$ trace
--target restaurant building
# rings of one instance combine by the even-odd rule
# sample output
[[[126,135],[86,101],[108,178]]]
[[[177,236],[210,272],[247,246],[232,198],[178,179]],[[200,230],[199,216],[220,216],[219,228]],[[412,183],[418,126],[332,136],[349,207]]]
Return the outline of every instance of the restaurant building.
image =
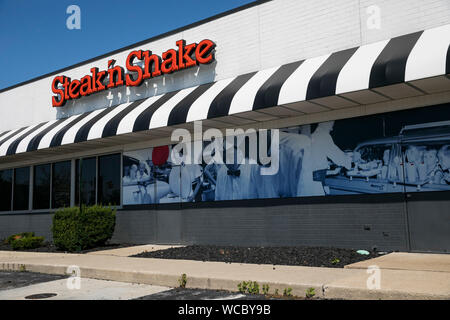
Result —
[[[118,210],[113,242],[169,244],[208,244],[254,246],[325,246],[386,251],[448,252],[450,247],[450,3],[446,0],[419,1],[343,0],[332,1],[273,0],[256,2],[0,91],[0,239],[19,232],[32,231],[51,240],[52,217],[57,208],[96,203],[115,206]],[[264,141],[268,144],[270,162],[252,156],[252,142],[259,153]],[[230,147],[228,129],[241,129],[245,139]],[[192,134],[193,142],[180,149],[174,133]],[[220,162],[220,156],[233,160],[233,155],[246,163]],[[204,159],[208,150],[213,159]]]

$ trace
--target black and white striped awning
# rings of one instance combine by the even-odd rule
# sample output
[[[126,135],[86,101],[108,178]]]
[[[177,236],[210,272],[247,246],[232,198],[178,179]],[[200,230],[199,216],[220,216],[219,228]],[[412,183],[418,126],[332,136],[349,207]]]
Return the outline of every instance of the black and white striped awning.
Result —
[[[293,111],[308,113],[307,110],[295,109],[295,103],[313,101],[313,108],[327,108],[339,107],[339,103],[354,105],[377,101],[373,95],[383,98],[395,98],[398,90],[395,86],[401,84],[410,84],[410,90],[420,89],[421,81],[441,77],[446,81],[443,86],[449,90],[450,56],[450,25],[440,27],[333,53],[227,79],[111,107],[18,129],[0,133],[0,157],[132,133],[188,123],[198,120],[215,119],[244,115],[249,112],[264,112],[270,109],[273,115],[289,108]],[[427,90],[427,85],[424,81],[422,90]],[[343,100],[336,103],[336,98]],[[335,98],[328,101],[329,96]],[[370,94],[363,97],[365,92]]]

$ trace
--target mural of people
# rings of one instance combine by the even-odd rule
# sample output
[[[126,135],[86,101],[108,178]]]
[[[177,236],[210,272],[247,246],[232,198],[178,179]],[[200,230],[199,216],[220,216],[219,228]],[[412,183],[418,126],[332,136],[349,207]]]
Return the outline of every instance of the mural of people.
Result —
[[[345,153],[337,146],[335,144],[330,134],[333,130],[334,125],[334,121],[319,123],[316,129],[311,136],[311,159],[314,182],[311,183],[310,192],[313,195],[322,195],[329,194],[330,192],[328,187],[323,185],[323,181],[327,171],[329,168],[328,158],[334,163],[347,169],[351,169],[352,161],[351,157]]]
[[[212,150],[213,161],[203,159],[206,148],[217,145],[205,140],[197,153],[191,152],[193,159],[179,163],[170,158],[173,146],[164,146],[123,153],[123,205],[241,200],[246,199],[265,199],[349,194],[403,192],[450,191],[450,121],[416,123],[423,118],[430,117],[429,112],[407,116],[414,110],[400,115],[393,113],[386,116],[346,119],[344,126],[341,122],[330,121],[317,124],[279,129],[278,144],[271,140],[274,136],[268,134],[267,157],[272,160],[268,164],[251,154],[249,144],[251,139],[234,139],[234,143],[228,143],[226,138],[217,142],[224,159],[215,158],[217,150]],[[278,164],[277,171],[270,175],[262,174],[275,163],[272,145],[277,145]],[[366,124],[376,132],[357,131]],[[257,131],[257,144],[258,156],[261,142]],[[446,114],[436,114],[436,119],[441,120]],[[227,155],[233,157],[229,164],[226,160]],[[450,111],[447,116],[450,120]]]
[[[159,203],[160,199],[169,193],[168,172],[162,173],[159,167],[166,165],[168,155],[167,146],[153,148],[129,152],[124,153],[124,171],[122,180],[123,188],[123,205],[150,204]],[[154,163],[152,159],[156,159]]]
[[[442,172],[439,167],[439,162],[437,154],[438,154],[438,150],[436,149],[430,149],[424,152],[424,163],[425,167],[426,177],[430,182],[435,184],[441,182],[442,178],[443,177]]]
[[[244,155],[239,147],[236,143],[231,144],[225,143],[224,146],[224,154],[230,153],[230,148],[235,159],[230,163],[226,163],[220,167],[217,173],[217,182],[215,192],[215,201],[229,200],[258,199],[256,174],[258,169],[258,164],[249,164],[249,159]],[[238,163],[238,159],[245,159],[243,164]]]
[[[444,145],[439,151],[438,158],[439,156],[439,163],[442,170],[443,175],[442,182],[448,185],[450,184],[450,145]]]

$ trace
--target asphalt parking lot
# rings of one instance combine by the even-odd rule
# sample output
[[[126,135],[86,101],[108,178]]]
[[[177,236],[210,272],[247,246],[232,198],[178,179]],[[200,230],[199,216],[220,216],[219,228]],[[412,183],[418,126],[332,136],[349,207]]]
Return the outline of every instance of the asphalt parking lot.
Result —
[[[6,272],[2,271],[0,274],[0,291],[14,289],[19,288],[50,281],[60,280],[66,278],[66,276],[56,275],[52,275],[36,273],[26,272]]]

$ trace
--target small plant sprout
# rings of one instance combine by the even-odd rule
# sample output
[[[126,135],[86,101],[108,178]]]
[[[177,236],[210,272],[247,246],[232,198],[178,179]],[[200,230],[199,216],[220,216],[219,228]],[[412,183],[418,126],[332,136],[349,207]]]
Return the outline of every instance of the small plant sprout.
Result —
[[[250,282],[249,288],[248,289],[248,293],[253,294],[259,294],[260,290],[259,288],[259,284],[255,281],[254,282]]]
[[[238,289],[240,293],[245,293],[247,291],[248,283],[245,281],[242,282],[238,284]]]
[[[263,294],[266,295],[269,293],[269,288],[270,288],[268,284],[263,284],[262,289]]]
[[[255,281],[244,281],[238,284],[238,289],[240,293],[258,294],[260,293],[259,284]]]
[[[288,287],[290,288],[285,288],[283,294],[283,296],[287,297],[291,297],[292,295],[292,288]]]
[[[309,299],[314,297],[315,295],[315,289],[311,287],[312,288],[308,288],[306,291],[306,298],[308,298]]]
[[[274,293],[277,297],[279,294],[279,290],[277,289],[276,288]]]
[[[187,277],[186,274],[182,274],[182,275],[178,281],[181,288],[185,288],[186,286],[187,281]]]
[[[331,264],[335,265],[340,263],[340,259],[336,258],[332,260],[331,263]]]

